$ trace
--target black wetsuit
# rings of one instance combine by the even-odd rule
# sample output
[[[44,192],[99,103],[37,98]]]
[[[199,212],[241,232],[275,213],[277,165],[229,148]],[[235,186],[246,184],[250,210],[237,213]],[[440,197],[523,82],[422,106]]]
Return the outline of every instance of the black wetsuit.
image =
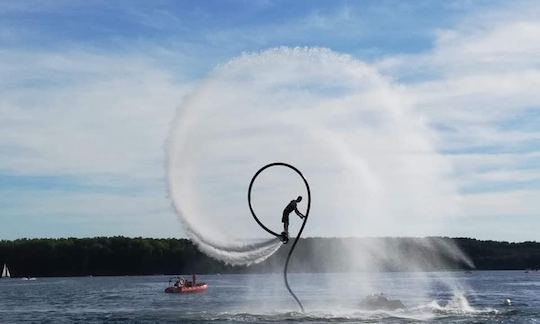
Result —
[[[294,211],[298,213],[297,208],[297,201],[295,200],[291,200],[291,202],[287,205],[283,211],[282,222],[283,223],[289,224],[289,217],[290,213]]]

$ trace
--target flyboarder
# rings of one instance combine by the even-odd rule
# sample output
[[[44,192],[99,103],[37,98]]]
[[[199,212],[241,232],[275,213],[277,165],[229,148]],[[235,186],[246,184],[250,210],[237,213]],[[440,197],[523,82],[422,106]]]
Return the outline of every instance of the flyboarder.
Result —
[[[293,211],[302,219],[306,217],[297,209],[297,204],[301,202],[302,200],[302,196],[298,196],[295,200],[291,200],[284,210],[283,209],[282,221],[284,225],[284,230],[281,234],[283,243],[287,243],[289,239],[288,227],[289,225],[289,216]]]

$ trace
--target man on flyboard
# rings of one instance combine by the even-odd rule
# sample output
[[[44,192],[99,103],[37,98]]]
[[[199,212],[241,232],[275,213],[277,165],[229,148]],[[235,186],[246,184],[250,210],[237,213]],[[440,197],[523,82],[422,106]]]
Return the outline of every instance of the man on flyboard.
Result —
[[[281,234],[281,239],[283,243],[287,243],[289,239],[288,227],[289,225],[289,216],[293,211],[302,219],[306,217],[301,213],[299,211],[297,208],[297,204],[302,201],[302,197],[298,196],[295,200],[291,200],[284,210],[283,209],[282,221],[284,225],[284,230]]]

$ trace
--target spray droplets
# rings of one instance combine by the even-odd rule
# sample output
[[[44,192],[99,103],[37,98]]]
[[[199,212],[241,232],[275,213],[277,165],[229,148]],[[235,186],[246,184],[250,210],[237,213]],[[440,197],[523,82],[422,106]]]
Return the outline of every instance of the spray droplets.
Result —
[[[415,236],[434,235],[444,224],[445,218],[456,213],[459,207],[454,183],[449,179],[450,165],[434,148],[432,131],[424,124],[424,118],[409,105],[410,99],[401,87],[396,86],[367,64],[325,49],[279,48],[253,54],[245,54],[217,68],[183,103],[173,123],[168,150],[168,178],[171,198],[187,233],[202,251],[218,259],[235,264],[248,264],[264,260],[279,248],[280,243],[259,229],[250,216],[245,200],[248,181],[260,166],[272,161],[286,161],[301,168],[303,172],[310,175],[310,185],[318,193],[316,213],[310,222],[308,236]],[[291,175],[282,174],[260,182],[260,198],[255,203],[262,222],[278,229],[284,204],[304,190],[301,183],[286,184]],[[377,258],[390,255],[382,245],[372,251],[356,251],[355,259],[346,261],[378,266]],[[297,232],[299,224],[291,223],[290,232]]]

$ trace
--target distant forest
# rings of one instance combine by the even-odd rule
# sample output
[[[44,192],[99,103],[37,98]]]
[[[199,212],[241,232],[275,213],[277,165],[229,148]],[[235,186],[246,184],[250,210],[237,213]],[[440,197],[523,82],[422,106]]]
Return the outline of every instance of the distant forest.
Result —
[[[243,266],[232,266],[208,257],[202,253],[188,239],[167,239],[108,237],[95,238],[35,239],[20,239],[12,241],[0,240],[0,265],[7,263],[13,277],[115,275],[137,275],[195,273],[205,274],[218,273],[274,272],[282,271],[283,263],[291,244],[286,245],[264,262],[247,267]],[[290,271],[295,272],[395,271],[421,271],[474,269],[481,270],[499,270],[540,269],[540,243],[534,242],[513,243],[460,238],[429,237],[427,238],[309,238],[301,239],[290,265]],[[462,258],[456,257],[457,250],[448,249],[448,246],[457,246],[469,259],[472,263],[464,262]],[[360,262],[346,262],[356,258]]]

